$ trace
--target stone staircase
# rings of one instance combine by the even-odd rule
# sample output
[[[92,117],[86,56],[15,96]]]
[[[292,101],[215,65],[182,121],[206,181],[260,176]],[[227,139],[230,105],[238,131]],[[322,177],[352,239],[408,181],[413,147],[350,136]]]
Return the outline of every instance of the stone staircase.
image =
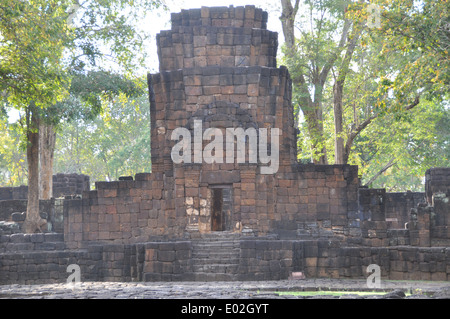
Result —
[[[192,265],[195,281],[227,281],[236,280],[238,275],[240,252],[240,244],[239,235],[231,232],[214,232],[207,234],[202,234],[201,237],[192,241]]]

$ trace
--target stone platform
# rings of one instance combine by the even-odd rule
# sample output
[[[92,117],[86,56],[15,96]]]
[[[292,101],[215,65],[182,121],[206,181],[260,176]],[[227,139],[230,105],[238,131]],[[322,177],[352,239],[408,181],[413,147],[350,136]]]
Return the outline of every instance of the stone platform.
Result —
[[[450,284],[446,282],[434,281],[394,281],[382,280],[380,289],[368,289],[365,280],[343,279],[307,279],[305,280],[255,281],[245,282],[240,281],[228,282],[155,282],[151,283],[145,282],[81,282],[76,284],[8,285],[0,286],[0,299],[6,298],[33,299],[162,299],[278,299],[318,299],[329,298],[333,299],[360,298],[376,299],[385,298],[404,298],[411,299],[450,298]],[[278,295],[279,291],[324,291],[323,295],[310,296]],[[385,294],[357,296],[356,291],[366,291],[385,292]],[[348,294],[334,296],[326,295],[326,291],[347,291]]]

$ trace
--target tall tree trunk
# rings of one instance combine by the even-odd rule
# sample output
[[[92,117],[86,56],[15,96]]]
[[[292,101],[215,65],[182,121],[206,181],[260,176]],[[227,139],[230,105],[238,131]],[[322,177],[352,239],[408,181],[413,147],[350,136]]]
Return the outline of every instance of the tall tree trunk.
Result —
[[[333,89],[334,93],[334,102],[333,106],[334,114],[335,136],[335,164],[346,164],[344,161],[344,140],[342,135],[343,133],[343,109],[342,105],[343,93],[343,83],[336,82]]]
[[[43,124],[42,122],[39,128],[40,145],[40,199],[48,200],[52,198],[53,192],[53,173],[54,151],[56,139],[56,133],[53,126],[49,124]]]
[[[42,231],[41,227],[46,224],[46,220],[41,218],[39,212],[39,118],[34,103],[31,103],[27,111],[27,151],[28,173],[28,197],[26,218],[23,224],[23,232],[28,233],[33,233],[37,231]]]
[[[321,95],[313,101],[309,92],[307,83],[303,74],[299,74],[297,77],[292,79],[294,84],[302,91],[302,95],[300,103],[300,108],[304,115],[306,120],[311,141],[311,146],[313,153],[313,161],[317,164],[327,164],[326,149],[323,137],[323,133],[322,110],[320,101]],[[299,0],[296,0],[294,5],[292,5],[291,0],[281,0],[282,10],[282,14],[280,18],[282,24],[283,34],[285,39],[285,43],[288,50],[286,54],[294,56],[296,53],[294,27],[295,23],[295,17],[299,9]],[[322,83],[317,84],[321,87]],[[319,86],[315,85],[316,89]]]
[[[348,41],[347,49],[343,60],[339,69],[339,72],[333,87],[333,107],[334,113],[335,135],[335,164],[347,164],[349,154],[345,154],[344,140],[343,135],[344,134],[343,127],[343,93],[346,77],[348,73],[354,50],[361,34],[362,28],[355,25],[353,29],[353,33]]]
[[[305,117],[311,142],[311,146],[313,155],[313,160],[315,164],[328,164],[323,125],[323,111],[322,107],[323,89],[330,71],[334,65],[345,45],[347,40],[347,36],[352,24],[351,19],[346,19],[342,31],[339,43],[324,65],[313,72],[314,73],[312,83],[314,85],[314,96],[312,97],[309,91],[309,87],[311,83],[307,83],[305,74],[299,72],[292,76],[292,84],[298,88],[301,92],[301,96],[299,102],[301,110]],[[295,17],[299,9],[299,0],[295,0],[294,6],[290,0],[281,0],[282,14],[280,18],[287,49],[286,54],[295,59],[296,51],[294,29],[295,31]]]
[[[291,0],[281,0],[282,8],[282,14],[280,18],[282,25],[283,33],[285,40],[286,46],[291,50],[293,50],[295,45],[294,24],[296,15],[299,7],[299,0],[296,0],[294,6],[292,6]]]
[[[326,154],[327,152],[325,143],[325,139],[323,133],[323,117],[322,108],[320,103],[311,101],[310,106],[306,107],[302,107],[302,112],[304,113],[305,117],[307,123],[308,131],[311,141],[311,146],[313,153],[313,163],[322,165],[327,164],[327,158]]]

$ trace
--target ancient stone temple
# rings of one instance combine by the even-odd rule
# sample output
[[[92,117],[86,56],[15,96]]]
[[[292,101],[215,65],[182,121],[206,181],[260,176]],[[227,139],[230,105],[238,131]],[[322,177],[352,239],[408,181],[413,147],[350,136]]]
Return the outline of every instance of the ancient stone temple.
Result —
[[[151,128],[152,173],[137,173],[134,178],[123,178],[113,182],[96,182],[96,189],[83,192],[82,199],[64,200],[64,233],[52,236],[42,234],[1,236],[0,282],[40,282],[57,281],[67,277],[64,266],[74,263],[80,265],[84,280],[238,280],[287,279],[292,272],[302,272],[308,277],[365,278],[367,265],[378,264],[385,279],[406,279],[448,280],[450,275],[449,223],[450,169],[432,169],[427,172],[426,193],[388,193],[383,189],[360,188],[357,166],[300,164],[296,160],[296,122],[291,101],[291,82],[288,70],[276,63],[277,33],[267,30],[267,13],[253,6],[237,7],[229,6],[186,10],[172,14],[171,30],[160,32],[157,38],[160,73],[148,75]],[[25,269],[49,270],[48,275],[15,273],[18,264],[35,265]],[[30,252],[17,254],[18,246]],[[31,253],[40,249],[39,260]]]
[[[252,6],[233,8],[207,8],[185,11],[172,15],[172,30],[160,32],[157,39],[161,73],[149,76],[151,94],[152,142],[152,173],[164,179],[165,198],[172,202],[174,218],[179,223],[180,215],[185,219],[180,230],[197,230],[201,232],[218,231],[241,231],[246,228],[267,233],[275,217],[277,177],[262,175],[257,161],[251,161],[249,151],[250,147],[247,142],[243,163],[238,163],[236,154],[231,155],[231,161],[226,161],[225,150],[237,153],[239,138],[225,141],[226,129],[252,129],[259,133],[261,128],[269,131],[273,128],[284,128],[279,140],[279,173],[293,173],[290,164],[295,161],[295,141],[289,75],[286,68],[276,68],[277,34],[266,29],[267,13]],[[192,136],[192,149],[201,144],[200,152],[194,151],[187,161],[176,165],[170,155],[176,142],[170,139],[175,129],[182,127],[188,129]],[[218,129],[223,138],[223,156],[210,164],[207,158],[202,158],[204,146],[203,135],[207,129]],[[195,124],[199,133],[194,137]]]
[[[358,183],[356,166],[330,166],[319,170],[314,166],[298,165],[296,161],[296,138],[291,100],[291,83],[287,69],[276,65],[277,43],[277,33],[266,30],[267,13],[252,6],[241,7],[206,8],[185,11],[172,15],[172,30],[160,32],[157,39],[161,73],[149,76],[151,97],[152,139],[152,178],[162,181],[163,198],[173,221],[181,233],[186,230],[197,230],[203,233],[222,230],[255,232],[261,235],[273,232],[297,231],[295,223],[319,221],[324,231],[343,233],[348,219],[349,212],[356,212],[356,198]],[[278,136],[266,146],[270,150],[276,146],[277,159],[264,164],[258,156],[263,149],[254,150],[256,154],[249,154],[250,145],[246,145],[245,161],[239,163],[236,154],[231,162],[226,160],[224,151],[219,160],[209,163],[200,155],[205,155],[203,133],[210,128],[219,129],[223,138],[224,150],[238,153],[240,135],[228,141],[227,130],[252,129],[263,135],[278,129]],[[202,147],[198,153],[188,157],[188,161],[177,164],[172,161],[171,154],[176,141],[171,139],[174,130],[181,127],[188,129],[193,137],[191,150],[195,148],[196,138]],[[264,169],[271,169],[273,173],[263,174]],[[195,136],[196,122],[200,133]]]

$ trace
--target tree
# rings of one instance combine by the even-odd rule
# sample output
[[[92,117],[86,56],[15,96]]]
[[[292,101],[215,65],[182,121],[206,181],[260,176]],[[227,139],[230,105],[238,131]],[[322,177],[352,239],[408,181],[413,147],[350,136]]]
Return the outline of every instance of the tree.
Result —
[[[367,109],[366,103],[367,97],[372,104],[370,113],[360,119],[354,119],[348,126],[352,128],[345,137],[346,141],[344,146],[344,138],[339,138],[343,132],[340,127],[335,127],[336,137],[336,154],[335,159],[337,163],[347,163],[350,155],[355,138],[377,118],[393,113],[402,112],[409,112],[423,101],[432,99],[441,101],[448,90],[448,72],[441,73],[441,69],[448,70],[449,61],[444,49],[432,49],[431,42],[435,48],[448,48],[448,40],[444,39],[443,32],[443,17],[448,17],[447,8],[443,2],[425,1],[422,8],[415,7],[412,2],[408,1],[398,0],[394,1],[379,1],[380,10],[382,14],[380,28],[373,28],[362,34],[361,44],[357,47],[357,56],[354,60],[359,66],[359,72],[353,72],[353,79],[366,82],[370,81],[372,94],[368,95],[362,91],[360,95],[364,100],[356,98],[354,92],[367,85],[352,86],[347,92],[352,96],[352,102],[347,104],[354,106],[358,100],[362,102],[361,107]],[[364,13],[365,5],[358,4],[348,8],[348,17],[365,19],[368,13]],[[334,94],[335,99],[342,101],[342,89]],[[342,113],[335,113],[335,121],[339,121],[342,117]],[[370,64],[370,68],[364,67],[362,63]],[[423,28],[427,29],[425,38]],[[335,85],[341,81],[339,76]],[[381,10],[383,4],[385,10]]]
[[[8,115],[5,108],[0,108],[0,130],[3,134],[0,134],[0,185],[17,186],[24,184],[27,178],[26,161],[26,155],[24,152],[24,139],[19,123],[8,123]]]
[[[362,184],[371,187],[385,187],[392,191],[423,191],[423,178],[427,169],[434,167],[444,167],[450,165],[450,146],[448,142],[450,137],[450,109],[443,104],[435,101],[424,101],[408,112],[397,112],[375,119],[370,126],[360,134],[355,142],[355,148],[351,160],[358,164],[363,175]],[[390,162],[392,166],[380,174],[377,174]]]
[[[114,83],[105,86],[106,80],[113,80],[108,75],[109,64],[124,73],[126,77],[133,78],[137,67],[142,67],[146,54],[143,47],[149,36],[138,32],[136,28],[136,21],[144,19],[146,13],[162,5],[161,0],[141,0],[137,1],[131,0],[124,1],[116,0],[110,2],[87,1],[71,6],[74,10],[69,16],[68,24],[74,35],[73,40],[68,47],[72,53],[67,57],[68,63],[68,71],[72,76],[77,75],[79,80],[83,71],[86,76],[92,77],[94,72],[87,76],[86,72],[96,70],[100,72],[96,75],[107,75],[103,81],[99,76],[95,79],[106,88],[104,94],[114,94]],[[58,116],[53,112],[49,112],[41,128],[41,199],[50,199],[52,192],[53,156],[56,141],[55,128],[58,124]],[[89,93],[78,92],[86,97],[85,102],[93,108],[93,115],[100,111],[96,95],[100,95],[99,85],[90,81],[93,86]]]
[[[28,195],[27,217],[23,226],[24,232],[33,232],[43,226],[47,222],[39,217],[39,211],[39,114],[46,105],[57,102],[65,93],[64,87],[67,80],[60,62],[63,54],[64,43],[68,40],[68,36],[65,32],[65,21],[62,16],[63,10],[56,2],[38,0],[32,3],[7,0],[0,5],[0,33],[2,40],[0,47],[0,55],[2,62],[0,69],[0,90],[7,99],[10,104],[23,110],[26,115],[26,122],[25,135],[27,139],[28,179],[29,190]]]
[[[92,180],[116,180],[121,176],[133,175],[137,172],[150,171],[151,166],[150,147],[150,116],[147,95],[142,95],[132,99],[128,99],[122,93],[111,100],[104,100],[101,115],[89,119],[83,116],[70,121],[59,130],[57,139],[58,147],[55,152],[55,166],[58,172],[74,172],[89,175]]]
[[[143,85],[145,81],[139,81],[128,79],[123,75],[113,73],[105,71],[93,71],[85,73],[73,73],[72,78],[71,85],[68,91],[70,95],[66,100],[55,104],[47,108],[46,116],[41,117],[40,136],[40,151],[41,167],[40,171],[41,183],[40,199],[50,199],[52,196],[52,183],[54,155],[56,140],[56,130],[61,126],[73,120],[90,120],[97,116],[102,110],[103,102],[107,101],[111,101],[121,95],[127,98],[134,98],[143,94]]]
[[[311,156],[314,162],[320,164],[327,164],[328,162],[323,123],[323,113],[324,91],[331,70],[349,41],[348,34],[352,27],[352,21],[343,18],[344,8],[341,1],[306,1],[302,8],[308,15],[301,15],[300,37],[296,40],[295,33],[295,21],[301,1],[296,0],[293,7],[290,0],[282,0],[282,14],[280,18],[282,22],[284,36],[286,40],[284,48],[284,61],[290,71],[293,83],[295,107],[297,115],[300,108],[304,115],[311,144]],[[339,38],[338,42],[332,41],[335,36]]]
[[[366,2],[338,1],[295,1],[281,0],[283,11],[281,18],[286,40],[283,60],[288,66],[292,77],[295,108],[303,113],[306,132],[301,132],[299,144],[302,153],[313,159],[315,163],[325,163],[334,156],[334,162],[338,164],[355,163],[358,155],[363,153],[360,145],[354,145],[365,141],[359,137],[373,125],[380,125],[389,119],[404,120],[403,112],[410,112],[420,104],[429,101],[441,104],[449,90],[448,25],[448,3],[444,1],[424,1],[419,5],[407,0],[396,0],[374,1],[380,8],[380,27],[369,27],[367,22],[372,14]],[[373,175],[398,163],[399,158],[386,158],[378,172],[371,171]],[[299,29],[297,38],[293,33],[296,25]],[[309,143],[311,150],[305,150]],[[331,144],[332,131],[334,140]],[[410,128],[418,129],[416,125]]]
[[[101,60],[111,59],[130,73],[136,64],[134,57],[142,43],[142,38],[133,28],[131,22],[148,10],[160,5],[160,1],[120,1],[88,1],[77,5],[81,10],[80,27],[73,27],[72,14],[69,16],[65,11],[72,6],[71,1],[37,0],[30,2],[21,2],[13,0],[4,0],[0,6],[0,34],[2,41],[0,48],[2,63],[0,67],[0,91],[7,99],[9,104],[22,110],[26,115],[25,135],[27,140],[28,180],[29,186],[27,216],[23,226],[26,233],[40,230],[45,221],[40,218],[38,209],[39,199],[39,127],[45,117],[49,123],[58,121],[45,111],[48,107],[62,100],[67,96],[71,77],[70,69],[82,70],[88,67],[97,67]],[[109,52],[104,53],[101,48],[106,44],[112,45]],[[43,144],[50,150],[54,147],[52,141]],[[50,127],[48,138],[54,136]],[[52,164],[51,160],[42,163]],[[49,173],[49,168],[42,171]],[[70,55],[64,54],[72,51]]]

